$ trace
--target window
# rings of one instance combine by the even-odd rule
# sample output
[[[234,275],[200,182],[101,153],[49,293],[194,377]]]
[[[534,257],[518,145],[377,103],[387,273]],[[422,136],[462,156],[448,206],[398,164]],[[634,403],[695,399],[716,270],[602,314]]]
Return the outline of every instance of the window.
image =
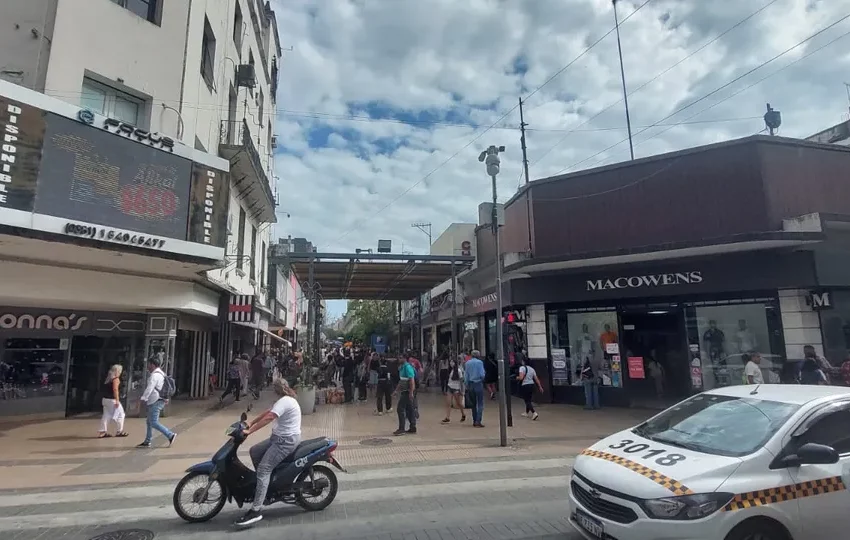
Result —
[[[261,265],[260,272],[261,270],[260,283],[262,286],[266,286],[266,257],[267,247],[265,241],[261,245],[262,249],[261,254]]]
[[[850,410],[841,410],[829,414],[820,419],[805,432],[795,439],[794,443],[797,448],[802,445],[808,443],[815,443],[829,446],[836,450],[839,454],[845,454],[850,453]]]
[[[237,243],[237,267],[239,270],[243,270],[244,258],[245,231],[246,221],[246,214],[244,209],[240,207]]]
[[[255,280],[257,276],[256,272],[257,268],[255,263],[256,259],[257,229],[252,224],[251,229],[251,253],[252,255],[250,261],[250,279]]]
[[[244,21],[239,1],[237,0],[235,7],[234,21],[233,38],[237,51],[237,53],[240,57],[242,48],[244,31]]]
[[[97,82],[88,78],[84,78],[82,86],[80,106],[108,117],[136,126],[141,126],[141,113],[144,102],[136,97]]]
[[[151,23],[159,25],[161,23],[160,0],[111,0],[116,4],[128,10]]]
[[[258,123],[261,127],[263,123],[264,107],[264,95],[261,89],[258,96]]]
[[[216,39],[208,18],[205,17],[204,31],[202,41],[201,73],[208,87],[213,91],[215,86],[215,77],[214,73],[216,53]]]
[[[274,151],[274,140],[273,129],[271,120],[269,120],[267,128],[267,135],[268,153],[271,155]]]
[[[617,312],[613,310],[602,310],[594,312],[571,312],[564,310],[557,310],[548,312],[549,324],[549,340],[550,354],[553,365],[553,377],[555,386],[581,385],[582,381],[578,374],[585,362],[589,361],[594,374],[600,378],[603,386],[623,387],[623,376],[621,363],[616,360],[619,355],[608,351],[608,345],[619,344],[617,317]],[[557,369],[553,362],[558,362]]]
[[[249,50],[249,59],[248,64],[254,68],[254,75],[256,81],[256,71],[255,62],[253,54],[253,52]],[[249,87],[249,91],[252,97],[254,93],[253,87]]]
[[[746,399],[720,395],[702,394],[693,397],[667,410],[635,428],[634,433],[646,439],[699,452],[723,456],[738,457],[749,455],[763,446],[785,423],[799,409],[799,405],[750,398]]]

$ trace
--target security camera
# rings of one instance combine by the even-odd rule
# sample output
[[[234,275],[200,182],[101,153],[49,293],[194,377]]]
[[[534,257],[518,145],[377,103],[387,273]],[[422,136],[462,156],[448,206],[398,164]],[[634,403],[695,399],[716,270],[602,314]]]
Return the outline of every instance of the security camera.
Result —
[[[484,162],[485,159],[487,155],[487,151],[482,151],[479,156],[478,158],[479,162]]]

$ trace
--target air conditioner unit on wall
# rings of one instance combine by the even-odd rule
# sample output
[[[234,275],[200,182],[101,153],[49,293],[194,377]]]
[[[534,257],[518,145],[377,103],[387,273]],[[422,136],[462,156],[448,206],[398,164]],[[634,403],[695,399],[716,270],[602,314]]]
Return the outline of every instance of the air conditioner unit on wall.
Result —
[[[277,135],[272,135],[271,142],[271,148],[273,149],[277,149],[278,145]]]
[[[256,85],[256,74],[255,67],[250,64],[244,64],[237,66],[236,81],[237,87],[241,87],[254,88]]]

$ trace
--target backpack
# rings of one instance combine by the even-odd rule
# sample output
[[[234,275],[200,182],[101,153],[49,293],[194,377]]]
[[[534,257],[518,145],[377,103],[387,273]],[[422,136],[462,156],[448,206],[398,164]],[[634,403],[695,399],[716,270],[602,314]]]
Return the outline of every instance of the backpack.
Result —
[[[159,388],[160,399],[167,400],[173,397],[176,393],[176,384],[174,378],[169,376],[163,372],[164,377],[162,385],[160,389]]]
[[[241,374],[238,365],[234,364],[231,364],[227,372],[227,379],[241,379]]]

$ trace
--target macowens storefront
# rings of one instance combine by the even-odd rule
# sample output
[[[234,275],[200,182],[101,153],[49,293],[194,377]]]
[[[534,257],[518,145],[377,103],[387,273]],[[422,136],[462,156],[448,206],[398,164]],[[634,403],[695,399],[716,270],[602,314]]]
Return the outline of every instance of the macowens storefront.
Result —
[[[837,369],[850,351],[850,335],[832,331],[825,341],[820,320],[829,320],[832,327],[845,322],[839,300],[850,296],[850,218],[850,184],[844,180],[850,161],[850,149],[774,137],[753,137],[532,182],[506,204],[503,234],[506,256],[515,262],[505,265],[505,305],[524,307],[527,313],[528,355],[544,381],[552,401],[580,404],[585,400],[577,368],[589,360],[601,385],[601,405],[663,407],[699,391],[745,383],[744,366],[756,355],[765,383],[795,383],[805,345],[811,345]],[[531,237],[532,256],[510,257],[528,251]]]
[[[229,198],[228,162],[189,147],[164,135],[152,133],[0,80],[0,276],[0,415],[39,413],[75,414],[100,408],[100,386],[111,364],[124,366],[124,398],[128,405],[140,395],[146,378],[145,360],[157,352],[166,353],[166,369],[177,379],[178,391],[188,397],[201,397],[206,389],[207,355],[215,346],[222,292],[205,286],[204,272],[224,265]]]

